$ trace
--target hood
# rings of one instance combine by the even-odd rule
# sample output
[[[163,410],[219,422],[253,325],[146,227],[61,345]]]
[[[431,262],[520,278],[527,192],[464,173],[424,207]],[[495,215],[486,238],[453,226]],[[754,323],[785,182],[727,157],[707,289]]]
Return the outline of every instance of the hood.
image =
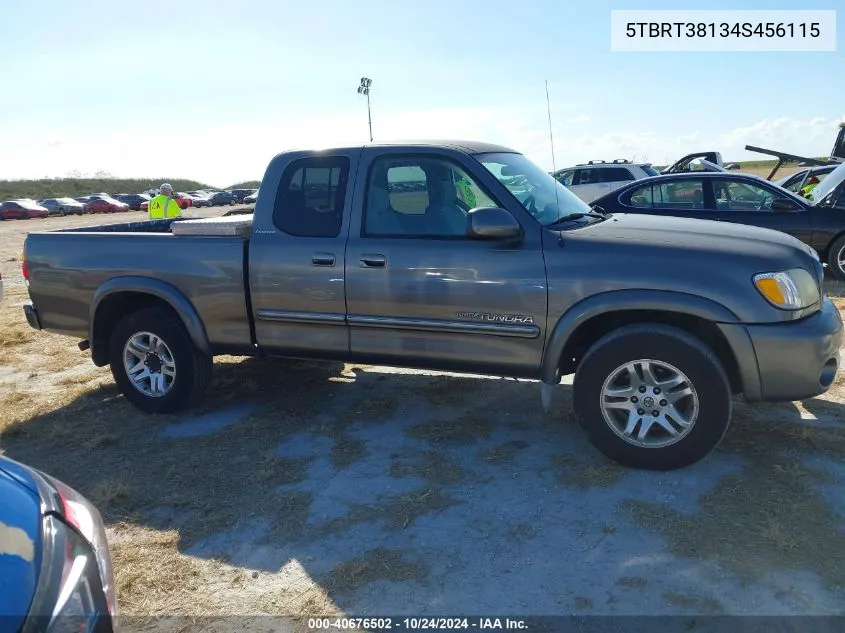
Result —
[[[24,467],[0,458],[0,616],[13,632],[19,630],[29,609],[36,589],[41,561],[41,506],[36,484]]]
[[[832,171],[812,190],[811,195],[813,202],[820,201],[825,197],[845,179],[845,162]]]
[[[814,251],[796,238],[778,231],[735,223],[707,220],[640,214],[615,214],[609,219],[572,232],[602,240],[623,241],[627,244],[649,246],[660,244],[690,252],[701,251],[759,257],[765,259],[781,259],[794,257],[797,251],[816,259]]]

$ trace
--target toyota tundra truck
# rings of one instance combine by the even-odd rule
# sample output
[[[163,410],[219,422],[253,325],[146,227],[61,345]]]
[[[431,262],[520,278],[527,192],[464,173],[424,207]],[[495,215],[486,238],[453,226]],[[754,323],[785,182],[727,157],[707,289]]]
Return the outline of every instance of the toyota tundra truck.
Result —
[[[329,360],[538,379],[547,387],[573,373],[572,400],[576,416],[593,445],[610,458],[630,467],[669,470],[690,465],[713,451],[729,428],[734,394],[750,402],[803,400],[825,392],[836,379],[842,335],[841,315],[823,292],[823,268],[814,250],[784,233],[742,225],[650,215],[612,215],[587,205],[523,155],[508,148],[477,142],[389,143],[279,154],[269,163],[253,214],[220,218],[142,222],[29,234],[22,261],[31,301],[23,307],[30,326],[78,338],[96,366],[109,365],[118,388],[128,401],[149,414],[171,412],[196,402],[211,381],[214,355],[259,355]]]

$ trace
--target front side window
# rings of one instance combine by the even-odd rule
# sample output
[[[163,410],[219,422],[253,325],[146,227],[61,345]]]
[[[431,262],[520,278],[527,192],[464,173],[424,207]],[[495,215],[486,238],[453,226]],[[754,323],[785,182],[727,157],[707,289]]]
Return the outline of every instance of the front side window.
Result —
[[[344,157],[318,157],[297,161],[288,167],[282,177],[274,205],[273,222],[278,229],[290,235],[305,237],[337,237],[341,230],[349,168],[349,160]],[[226,194],[216,193],[215,197]]]
[[[757,210],[770,210],[776,196],[774,192],[757,184],[740,181],[717,180],[713,183],[717,209],[742,211]]]
[[[463,168],[451,161],[437,157],[392,156],[377,159],[370,168],[365,206],[363,234],[369,236],[448,238],[466,237],[467,212],[474,207],[499,206]]]
[[[477,154],[476,159],[513,195],[526,211],[542,224],[549,225],[568,215],[590,212],[590,207],[569,189],[522,154],[508,152]]]

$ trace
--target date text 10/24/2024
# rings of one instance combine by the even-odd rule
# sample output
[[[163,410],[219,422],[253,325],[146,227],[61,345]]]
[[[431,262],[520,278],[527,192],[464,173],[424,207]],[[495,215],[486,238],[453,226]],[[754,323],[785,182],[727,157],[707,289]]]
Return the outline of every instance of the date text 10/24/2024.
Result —
[[[361,618],[336,618],[310,618],[307,623],[309,631],[351,630],[356,631],[392,631],[445,630],[524,630],[529,627],[524,620],[516,618],[481,617],[477,618],[458,617],[454,618],[423,617],[381,618],[377,617]]]

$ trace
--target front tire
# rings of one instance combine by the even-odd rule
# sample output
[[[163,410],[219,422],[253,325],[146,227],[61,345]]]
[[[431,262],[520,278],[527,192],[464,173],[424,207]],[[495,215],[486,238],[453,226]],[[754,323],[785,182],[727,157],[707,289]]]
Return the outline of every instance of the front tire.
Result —
[[[845,280],[845,236],[841,236],[832,244],[828,250],[828,266],[833,275],[840,280]]]
[[[694,464],[705,457],[719,445],[729,426],[732,408],[731,390],[725,371],[715,354],[697,338],[680,329],[660,324],[636,324],[623,327],[606,335],[590,348],[579,365],[573,382],[573,402],[577,419],[593,445],[607,457],[625,466],[649,470],[674,470]]]
[[[144,412],[156,414],[173,412],[191,405],[198,401],[210,384],[213,368],[212,357],[195,348],[182,321],[170,310],[159,307],[152,307],[127,315],[117,324],[111,335],[109,347],[109,358],[112,374],[120,392],[135,406]]]

